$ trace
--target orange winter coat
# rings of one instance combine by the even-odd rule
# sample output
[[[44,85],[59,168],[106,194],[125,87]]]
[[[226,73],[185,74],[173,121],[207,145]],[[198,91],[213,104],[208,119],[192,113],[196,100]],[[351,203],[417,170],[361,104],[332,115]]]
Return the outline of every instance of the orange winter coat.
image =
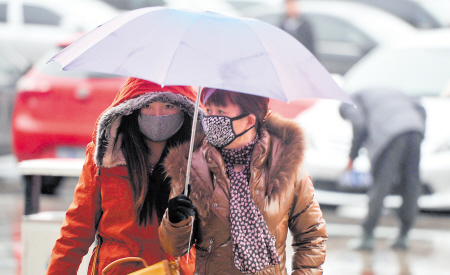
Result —
[[[113,146],[116,138],[116,133],[121,117],[143,107],[149,102],[158,101],[173,103],[192,116],[194,111],[195,93],[189,87],[169,86],[162,88],[158,85],[138,79],[130,78],[116,97],[113,103],[98,119],[92,142],[87,145],[86,156],[82,172],[75,190],[73,201],[67,212],[61,229],[61,233],[53,249],[47,272],[48,275],[76,274],[83,256],[87,253],[97,234],[103,241],[99,250],[96,274],[100,274],[104,267],[115,260],[125,257],[140,257],[146,260],[148,264],[153,264],[164,259],[174,260],[174,257],[164,252],[161,247],[158,236],[158,216],[154,214],[151,224],[144,226],[138,225],[133,209],[133,194],[128,178],[125,160],[120,149],[121,137],[118,137],[116,146]],[[193,250],[181,258],[180,263],[182,274],[193,274],[195,261],[195,254]],[[127,274],[144,267],[138,263],[127,263],[113,269],[109,274]],[[87,274],[91,274],[93,263],[92,255]],[[186,265],[186,259],[189,255],[189,263]]]

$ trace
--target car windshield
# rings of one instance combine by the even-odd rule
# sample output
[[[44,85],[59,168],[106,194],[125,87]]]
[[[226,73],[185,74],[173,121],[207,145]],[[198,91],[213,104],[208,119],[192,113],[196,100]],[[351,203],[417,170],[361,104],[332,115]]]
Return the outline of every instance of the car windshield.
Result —
[[[352,93],[362,89],[373,87],[385,86],[400,89],[412,96],[418,97],[423,96],[439,96],[450,82],[450,48],[394,48],[375,52],[354,66],[344,77],[344,88],[348,93]]]
[[[72,78],[117,78],[117,75],[101,73],[96,72],[78,71],[65,71],[61,70],[61,64],[55,61],[48,63],[46,63],[62,49],[61,47],[56,47],[48,52],[34,64],[34,68],[39,71],[49,75],[65,77]]]

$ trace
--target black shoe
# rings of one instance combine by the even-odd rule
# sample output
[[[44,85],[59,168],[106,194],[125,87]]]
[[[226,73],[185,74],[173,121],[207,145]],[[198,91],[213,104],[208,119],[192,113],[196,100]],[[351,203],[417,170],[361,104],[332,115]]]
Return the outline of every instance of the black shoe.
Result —
[[[374,237],[372,236],[364,236],[362,237],[357,239],[353,239],[348,242],[348,248],[354,250],[359,250],[372,251],[374,248]]]
[[[392,243],[390,244],[391,248],[396,249],[403,250],[407,250],[409,248],[409,244],[407,236],[400,236]]]

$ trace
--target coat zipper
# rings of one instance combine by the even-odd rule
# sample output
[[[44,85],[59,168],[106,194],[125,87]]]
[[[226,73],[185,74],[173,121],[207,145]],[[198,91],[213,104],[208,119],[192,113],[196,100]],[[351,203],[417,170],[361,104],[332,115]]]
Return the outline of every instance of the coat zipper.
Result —
[[[209,259],[211,255],[212,247],[213,242],[214,244],[215,239],[212,237],[210,237],[210,243],[208,249],[208,254],[207,258],[205,262],[205,274],[207,274],[209,269]]]
[[[276,239],[275,235],[271,235],[271,238],[274,246],[277,251],[278,251],[278,249],[276,243]]]
[[[212,236],[210,239],[210,243],[208,248],[208,252],[210,253],[212,249],[212,245],[214,241],[214,239]]]

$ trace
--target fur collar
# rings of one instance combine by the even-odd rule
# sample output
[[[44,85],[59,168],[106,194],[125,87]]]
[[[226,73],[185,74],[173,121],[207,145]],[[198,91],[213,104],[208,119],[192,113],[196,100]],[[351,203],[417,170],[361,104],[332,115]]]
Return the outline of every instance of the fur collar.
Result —
[[[268,178],[267,193],[270,196],[273,192],[277,192],[279,189],[283,189],[283,185],[294,183],[301,177],[304,157],[305,147],[306,142],[303,130],[298,123],[293,120],[283,118],[279,115],[273,114],[268,117],[262,130],[267,131],[272,140],[268,147],[269,152],[267,162],[270,166]]]
[[[305,147],[305,140],[303,132],[300,126],[295,121],[283,118],[277,114],[273,114],[268,117],[262,129],[261,138],[257,145],[263,149],[260,154],[262,157],[253,155],[253,159],[260,157],[255,164],[260,166],[255,169],[268,169],[266,185],[267,195],[277,192],[288,184],[294,183],[298,178],[302,167]],[[196,165],[192,167],[191,176],[191,181],[195,180],[197,184],[191,187],[196,195],[203,199],[207,199],[208,190],[213,188],[211,179],[205,177],[199,178],[194,175],[209,175],[208,171],[204,171],[205,167],[208,167],[206,157],[221,155],[218,151],[208,143],[204,135],[196,137],[193,160]],[[170,150],[165,160],[164,164],[167,173],[172,179],[172,188],[171,197],[179,194],[183,192],[186,175],[186,169],[188,160],[189,144],[188,142]],[[254,155],[257,151],[255,146]],[[224,173],[225,168],[221,169]]]
[[[180,94],[176,94],[168,92],[150,92],[128,100],[116,106],[111,108],[101,115],[98,121],[98,125],[96,131],[96,145],[94,159],[95,162],[98,167],[109,168],[121,165],[125,165],[125,159],[120,149],[121,141],[121,137],[119,136],[116,144],[114,144],[117,134],[117,130],[120,124],[122,116],[129,115],[135,110],[143,108],[146,104],[157,101],[170,103],[181,108],[184,111],[193,116],[195,109],[195,103],[190,100],[186,97]],[[204,112],[200,107],[199,112]],[[197,125],[202,125],[198,121]]]

